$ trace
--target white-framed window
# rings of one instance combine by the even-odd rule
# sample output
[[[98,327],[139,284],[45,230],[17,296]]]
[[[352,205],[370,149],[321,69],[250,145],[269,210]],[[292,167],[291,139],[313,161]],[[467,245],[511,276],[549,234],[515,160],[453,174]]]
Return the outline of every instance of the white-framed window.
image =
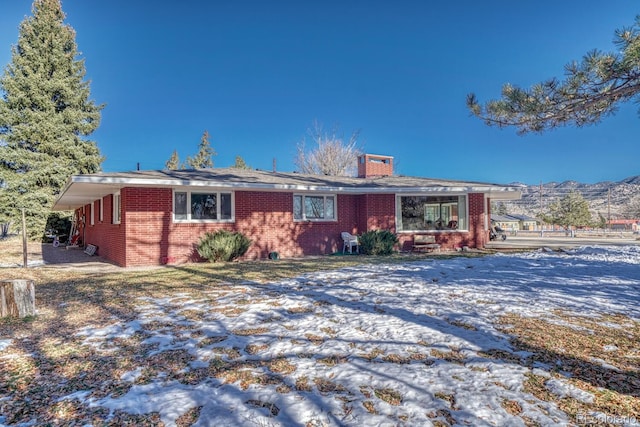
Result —
[[[436,196],[414,195],[398,195],[396,202],[397,227],[398,231],[468,231],[468,218],[467,195],[442,195]]]
[[[113,194],[113,210],[112,223],[115,224],[120,224],[121,218],[121,195],[119,191]]]
[[[99,212],[98,210],[99,219],[98,217],[99,222],[103,222],[104,220],[104,209],[103,198],[100,198],[99,201]]]
[[[295,221],[335,221],[337,218],[336,199],[336,195],[297,194],[293,194],[293,215]]]
[[[233,222],[235,216],[234,197],[232,192],[221,192],[201,190],[193,191],[188,191],[174,190],[173,205],[173,217],[175,222]]]

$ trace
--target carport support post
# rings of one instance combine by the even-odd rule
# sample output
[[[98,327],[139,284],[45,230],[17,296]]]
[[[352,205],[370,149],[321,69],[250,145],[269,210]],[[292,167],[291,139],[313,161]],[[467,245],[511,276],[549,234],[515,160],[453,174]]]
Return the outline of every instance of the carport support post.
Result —
[[[23,248],[23,268],[27,268],[28,264],[27,247],[27,236],[26,223],[25,210],[26,209],[22,208],[22,226]]]

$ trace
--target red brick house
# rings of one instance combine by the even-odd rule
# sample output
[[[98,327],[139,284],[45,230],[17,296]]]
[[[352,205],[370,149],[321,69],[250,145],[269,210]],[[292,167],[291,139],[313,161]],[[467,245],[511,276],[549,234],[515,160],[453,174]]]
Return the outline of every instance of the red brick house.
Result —
[[[75,210],[83,243],[97,246],[100,255],[122,266],[133,266],[181,263],[197,259],[195,245],[204,232],[222,229],[241,232],[254,241],[244,258],[251,259],[266,258],[270,252],[278,252],[282,258],[334,253],[342,248],[341,231],[357,234],[376,229],[390,230],[398,235],[402,250],[411,250],[414,234],[431,234],[444,250],[465,247],[483,247],[488,238],[490,200],[518,199],[522,194],[516,188],[493,184],[398,176],[392,176],[393,157],[366,154],[358,158],[358,177],[333,177],[229,168],[223,169],[143,171],[120,173],[102,173],[72,176],[54,205],[54,210]]]

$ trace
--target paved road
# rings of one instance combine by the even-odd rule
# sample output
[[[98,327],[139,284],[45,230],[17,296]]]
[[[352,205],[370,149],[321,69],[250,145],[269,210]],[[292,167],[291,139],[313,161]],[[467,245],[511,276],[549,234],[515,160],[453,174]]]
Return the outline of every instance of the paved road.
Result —
[[[612,238],[590,237],[554,237],[524,236],[508,236],[507,240],[503,241],[492,241],[486,245],[487,248],[499,250],[518,249],[533,249],[545,247],[554,249],[563,248],[572,248],[580,246],[605,245],[625,246],[628,245],[640,245],[640,240],[631,238]]]

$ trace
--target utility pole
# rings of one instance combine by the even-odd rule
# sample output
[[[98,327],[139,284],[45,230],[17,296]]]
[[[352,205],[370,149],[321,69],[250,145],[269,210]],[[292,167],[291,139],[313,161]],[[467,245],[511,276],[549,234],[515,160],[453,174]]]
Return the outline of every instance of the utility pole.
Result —
[[[610,210],[611,204],[611,190],[612,189],[608,188],[608,202],[607,200],[608,206],[608,214],[607,229],[611,228],[610,227],[611,221],[611,208]]]
[[[542,216],[543,212],[543,203],[542,190],[543,192],[542,180],[540,183],[539,195],[540,203],[540,216]]]
[[[542,194],[543,188],[542,181],[540,181],[539,197],[540,199],[540,212],[539,216],[542,222],[543,214],[543,199]],[[544,228],[542,223],[541,225],[541,227]]]

